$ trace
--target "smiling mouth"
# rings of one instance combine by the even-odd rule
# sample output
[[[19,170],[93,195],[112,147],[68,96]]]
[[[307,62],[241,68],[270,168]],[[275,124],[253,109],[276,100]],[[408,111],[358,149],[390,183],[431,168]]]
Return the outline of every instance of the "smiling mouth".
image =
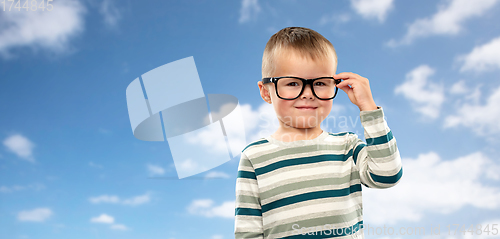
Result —
[[[314,110],[318,107],[296,107],[297,109],[302,110]]]

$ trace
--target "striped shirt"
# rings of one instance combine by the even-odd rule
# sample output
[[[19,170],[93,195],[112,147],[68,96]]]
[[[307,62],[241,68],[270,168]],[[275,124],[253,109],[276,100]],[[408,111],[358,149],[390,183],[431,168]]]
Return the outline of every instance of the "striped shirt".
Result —
[[[372,188],[388,188],[398,183],[402,175],[402,165],[395,139],[384,118],[383,110],[379,106],[377,110],[360,112],[361,123],[364,128],[366,143],[359,139],[355,133],[347,132],[334,134],[324,131],[314,139],[289,142],[282,142],[269,136],[250,143],[242,150],[236,185],[235,220],[235,238],[358,238],[363,238],[362,189],[361,185]]]

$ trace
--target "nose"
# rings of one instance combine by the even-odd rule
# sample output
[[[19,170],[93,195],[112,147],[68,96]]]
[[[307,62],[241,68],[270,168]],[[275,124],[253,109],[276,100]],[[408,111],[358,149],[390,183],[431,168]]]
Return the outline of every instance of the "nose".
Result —
[[[306,84],[302,93],[300,97],[301,98],[308,98],[313,99],[314,97],[314,96],[312,92],[312,86],[310,84]]]

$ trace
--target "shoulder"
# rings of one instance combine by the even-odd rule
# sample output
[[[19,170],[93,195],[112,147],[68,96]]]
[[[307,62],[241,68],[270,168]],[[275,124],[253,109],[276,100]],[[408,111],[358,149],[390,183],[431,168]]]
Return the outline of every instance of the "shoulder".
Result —
[[[334,133],[328,132],[328,136],[325,139],[326,142],[339,145],[341,144],[350,145],[358,141],[359,139],[358,135],[353,132],[349,132],[348,131],[344,132]]]
[[[267,139],[263,138],[260,138],[251,142],[243,148],[242,153],[247,155],[253,151],[257,151],[260,150],[261,147],[267,145],[265,144],[269,144],[269,142]]]
[[[327,138],[333,139],[331,138],[338,139],[345,139],[354,138],[358,138],[358,136],[353,132],[345,131],[347,132],[343,132],[335,133],[327,132],[328,134]]]

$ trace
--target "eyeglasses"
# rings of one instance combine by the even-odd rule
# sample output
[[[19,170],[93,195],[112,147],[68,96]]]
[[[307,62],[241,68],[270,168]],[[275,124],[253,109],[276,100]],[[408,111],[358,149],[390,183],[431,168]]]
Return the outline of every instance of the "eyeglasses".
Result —
[[[332,99],[336,96],[338,89],[336,86],[342,81],[339,79],[335,79],[332,77],[321,77],[313,79],[306,79],[297,77],[289,76],[284,76],[282,77],[275,77],[263,78],[262,81],[265,84],[270,83],[274,83],[276,91],[278,97],[285,100],[293,100],[299,97],[303,92],[306,85],[309,84],[311,85],[312,92],[314,96],[321,100],[328,100]]]

